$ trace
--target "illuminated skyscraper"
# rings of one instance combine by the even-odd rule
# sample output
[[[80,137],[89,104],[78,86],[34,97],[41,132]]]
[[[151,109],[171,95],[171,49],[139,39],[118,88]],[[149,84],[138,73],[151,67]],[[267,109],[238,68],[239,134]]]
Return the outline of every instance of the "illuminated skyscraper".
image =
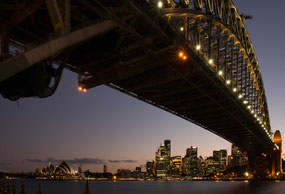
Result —
[[[217,161],[221,160],[220,159],[220,151],[214,150],[213,153],[213,159]]]
[[[149,177],[153,177],[155,174],[155,162],[153,161],[148,161],[146,164],[146,171]]]
[[[172,158],[171,156],[170,167],[171,175],[181,175],[182,171],[182,157],[180,156],[173,156]]]
[[[228,162],[232,165],[230,166],[242,166],[247,165],[248,158],[247,153],[242,151],[241,149],[234,145],[232,145],[232,148],[231,161]]]
[[[196,147],[191,146],[189,149],[188,147],[186,151],[186,155],[183,159],[183,173],[188,176],[196,176],[198,174],[197,161],[197,152],[198,148]]]
[[[220,150],[220,156],[219,161],[220,159],[220,165],[222,166],[222,170],[225,170],[226,169],[227,161],[227,150]]]
[[[219,167],[220,171],[221,171],[225,170],[227,162],[227,150],[220,150],[218,151],[214,150],[213,153],[213,159],[215,162],[216,163],[218,162],[219,163]]]
[[[165,140],[163,145],[162,143],[160,147],[157,151],[156,154],[156,176],[161,178],[166,177],[169,175],[170,169],[170,153],[171,147],[170,140]]]

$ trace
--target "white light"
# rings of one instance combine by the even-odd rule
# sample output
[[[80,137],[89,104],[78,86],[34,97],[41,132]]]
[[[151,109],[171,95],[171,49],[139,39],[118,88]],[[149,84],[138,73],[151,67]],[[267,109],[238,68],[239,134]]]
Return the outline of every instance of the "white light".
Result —
[[[237,88],[233,88],[233,92],[237,92]]]
[[[255,114],[254,117],[257,117],[257,114]]]
[[[201,49],[201,45],[197,45],[196,48],[196,50],[200,50]]]
[[[261,126],[264,127],[263,123]]]
[[[246,104],[249,102],[245,100],[244,99],[243,103]]]
[[[213,59],[209,59],[209,64],[213,64]]]
[[[240,99],[243,98],[242,94],[239,94],[238,98]]]
[[[250,106],[246,107],[249,109],[252,107]]]
[[[252,110],[251,113],[254,114],[254,110]]]
[[[184,31],[184,28],[182,27],[181,26],[180,31]]]
[[[227,80],[226,83],[228,85],[232,82],[229,80]]]
[[[158,3],[158,7],[161,8],[163,7],[163,5],[162,1],[159,1]]]
[[[221,77],[223,75],[223,71],[219,71],[218,73]]]

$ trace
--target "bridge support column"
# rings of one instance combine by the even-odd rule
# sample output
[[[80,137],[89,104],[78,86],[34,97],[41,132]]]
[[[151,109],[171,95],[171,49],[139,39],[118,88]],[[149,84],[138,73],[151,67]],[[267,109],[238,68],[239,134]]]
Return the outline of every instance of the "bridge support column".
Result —
[[[281,134],[279,130],[278,130],[274,133],[274,137],[273,139],[274,143],[278,146],[279,149],[275,148],[273,148],[272,152],[274,167],[275,165],[275,172],[274,176],[277,178],[279,178],[280,175],[283,174],[282,163],[282,141]]]
[[[271,163],[272,163],[270,157],[269,153],[257,152],[255,152],[251,151],[253,152],[248,152],[248,167],[250,174],[254,175],[253,176],[253,179],[269,179],[271,176],[271,170],[272,172]]]

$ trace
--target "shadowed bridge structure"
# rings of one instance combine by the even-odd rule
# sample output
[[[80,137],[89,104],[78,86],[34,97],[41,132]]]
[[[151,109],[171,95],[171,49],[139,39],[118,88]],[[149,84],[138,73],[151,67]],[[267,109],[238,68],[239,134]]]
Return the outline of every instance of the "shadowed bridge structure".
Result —
[[[23,97],[37,96],[42,98],[50,96],[54,93],[60,80],[62,69],[66,68],[78,74],[79,90],[83,92],[91,88],[104,84],[129,95],[165,110],[202,127],[233,143],[248,153],[250,161],[249,165],[255,175],[262,176],[271,174],[273,176],[281,171],[281,149],[272,138],[272,133],[264,86],[257,58],[251,41],[244,23],[249,16],[239,14],[231,0],[182,0],[178,1],[132,0],[30,0],[23,1],[14,0],[5,0],[0,3],[0,32],[1,44],[0,67],[0,92],[5,99],[16,100]]]

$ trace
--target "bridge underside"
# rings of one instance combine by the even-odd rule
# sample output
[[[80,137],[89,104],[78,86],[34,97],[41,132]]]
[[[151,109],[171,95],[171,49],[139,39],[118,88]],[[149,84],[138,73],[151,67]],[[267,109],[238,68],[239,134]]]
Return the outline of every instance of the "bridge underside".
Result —
[[[271,150],[274,145],[261,126],[257,124],[250,112],[232,91],[217,74],[214,70],[208,67],[208,63],[205,58],[191,48],[185,42],[184,34],[180,34],[167,23],[167,19],[162,17],[145,1],[136,2],[132,1],[92,1],[82,0],[72,2],[70,23],[76,26],[83,23],[82,18],[92,23],[101,23],[107,20],[112,20],[118,27],[103,34],[60,51],[46,59],[55,62],[64,62],[67,68],[79,74],[79,83],[88,89],[104,84],[165,110],[194,123],[226,139],[246,151],[259,150]],[[33,21],[25,21],[28,25],[24,23],[20,27],[10,31],[8,35],[17,42],[21,42],[24,46],[40,37],[44,32],[51,33],[53,29],[45,9],[39,9],[44,2],[39,0],[40,4],[31,11],[26,13],[26,17],[34,11],[38,14],[33,17]],[[187,60],[180,60],[177,55],[181,48],[187,56]],[[37,15],[42,21],[49,21],[44,24],[39,21],[36,26],[37,19]],[[9,79],[2,85],[9,86]],[[29,24],[35,28],[28,28]],[[9,18],[3,14],[3,18]]]
[[[213,71],[207,70],[206,63],[202,60],[194,53],[189,50],[188,61],[177,61],[177,49],[171,47],[149,54],[142,53],[142,56],[137,56],[135,60],[130,61],[126,64],[122,64],[120,68],[118,64],[109,64],[106,66],[100,65],[95,65],[90,68],[95,70],[90,79],[81,81],[88,89],[101,84],[106,84],[111,87],[121,91],[153,105],[163,109],[192,122],[230,141],[245,150],[251,150],[260,149],[261,145],[265,146],[261,149],[268,149],[273,145],[268,138],[268,142],[263,142],[262,137],[266,138],[265,134],[259,132],[263,130],[256,128],[255,121],[247,110],[244,110],[244,106],[240,100],[231,92],[227,89],[225,84],[219,79]],[[83,63],[91,64],[96,58]],[[84,56],[77,55],[78,59]],[[87,50],[93,50],[89,46]]]

